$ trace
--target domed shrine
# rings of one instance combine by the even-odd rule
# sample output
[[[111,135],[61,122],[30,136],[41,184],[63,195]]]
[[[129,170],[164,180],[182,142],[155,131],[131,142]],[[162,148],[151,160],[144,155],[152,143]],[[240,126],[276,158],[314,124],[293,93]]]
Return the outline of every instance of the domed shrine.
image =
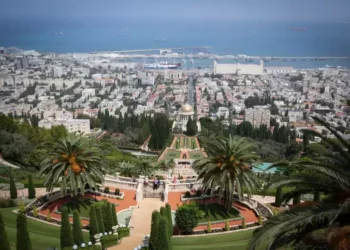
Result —
[[[177,131],[181,130],[182,132],[186,132],[187,128],[187,124],[189,119],[191,118],[193,121],[194,117],[194,110],[192,106],[188,104],[185,104],[181,106],[180,110],[177,115],[172,127],[173,131]],[[200,130],[200,124],[197,123],[197,126],[199,132]]]

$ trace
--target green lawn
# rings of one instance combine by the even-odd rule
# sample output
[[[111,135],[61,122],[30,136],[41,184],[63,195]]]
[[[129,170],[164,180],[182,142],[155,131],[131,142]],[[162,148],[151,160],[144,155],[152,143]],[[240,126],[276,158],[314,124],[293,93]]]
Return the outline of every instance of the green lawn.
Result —
[[[239,213],[236,209],[232,208],[231,208],[229,212],[226,212],[224,208],[224,206],[218,204],[212,203],[214,204],[199,205],[200,210],[204,211],[206,215],[203,219],[198,222],[203,222],[212,221],[210,222],[224,220],[228,219],[237,218],[239,217]]]
[[[172,159],[177,159],[179,158],[181,153],[177,151],[169,150],[168,151],[164,157],[164,160],[167,161],[171,160]]]
[[[190,159],[196,160],[204,158],[204,154],[202,152],[198,151],[194,152],[189,152]]]
[[[59,249],[60,243],[60,227],[51,225],[28,218],[27,219],[27,223],[33,250],[46,250],[47,248],[55,246]],[[8,238],[12,249],[15,250],[16,238],[16,214],[11,211],[16,208],[6,208],[4,209],[0,209],[1,214],[2,213]],[[89,234],[84,232],[85,241],[89,241]]]
[[[224,250],[246,250],[249,241],[254,230],[249,230],[247,231],[229,233],[229,234],[212,235],[193,237],[188,237],[172,238],[172,242],[173,250],[186,250],[199,249],[203,250],[207,249]]]

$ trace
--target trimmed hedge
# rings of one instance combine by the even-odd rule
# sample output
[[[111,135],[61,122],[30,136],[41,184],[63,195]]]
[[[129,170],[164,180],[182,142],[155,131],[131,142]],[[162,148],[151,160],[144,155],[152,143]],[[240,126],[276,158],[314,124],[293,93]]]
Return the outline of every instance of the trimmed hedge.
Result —
[[[86,243],[86,246],[84,248],[80,247],[79,246],[78,250],[83,250],[81,249],[88,250],[102,250],[101,246],[97,245],[88,246]],[[62,248],[62,250],[71,250],[74,248],[70,247],[66,247]]]
[[[106,236],[102,236],[101,239],[102,247],[103,249],[114,246],[118,244],[118,236],[116,235],[108,235]]]
[[[0,199],[0,208],[16,207],[17,205],[15,201],[11,199],[1,198]]]
[[[118,228],[117,230],[119,238],[127,237],[130,236],[130,229],[128,227],[124,227],[122,228]]]

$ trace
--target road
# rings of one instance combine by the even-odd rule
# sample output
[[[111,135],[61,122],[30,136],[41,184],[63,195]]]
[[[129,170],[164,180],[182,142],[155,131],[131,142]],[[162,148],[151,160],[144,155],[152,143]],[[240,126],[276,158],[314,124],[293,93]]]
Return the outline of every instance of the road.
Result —
[[[188,83],[188,96],[187,100],[188,104],[192,105],[193,107],[194,91],[193,80],[193,76],[189,76]]]

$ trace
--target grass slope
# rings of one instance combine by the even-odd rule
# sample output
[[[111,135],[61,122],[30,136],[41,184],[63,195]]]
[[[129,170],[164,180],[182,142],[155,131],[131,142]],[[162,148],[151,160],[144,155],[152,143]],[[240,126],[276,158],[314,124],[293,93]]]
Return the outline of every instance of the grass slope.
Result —
[[[216,235],[212,235],[193,237],[186,237],[172,238],[172,242],[173,250],[183,250],[202,249],[229,250],[233,249],[238,250],[245,250],[247,247],[249,241],[254,230],[249,230],[245,231],[232,233]]]
[[[204,211],[205,213],[205,218],[202,219],[198,222],[207,222],[208,220],[212,222],[214,221],[218,221],[235,218],[239,217],[239,213],[236,209],[232,208],[227,212],[226,211],[224,207],[224,206],[218,204],[212,203],[214,204],[199,205],[200,210]]]
[[[27,217],[27,223],[31,241],[34,250],[45,250],[49,248],[54,246],[59,249],[60,245],[60,227],[51,225],[34,220]],[[6,208],[4,209],[0,209],[1,214],[2,213],[5,225],[5,227],[9,240],[12,249],[17,249],[15,248],[16,240],[16,221],[17,215],[11,211],[16,208]],[[88,233],[84,233],[85,242],[89,240]]]

